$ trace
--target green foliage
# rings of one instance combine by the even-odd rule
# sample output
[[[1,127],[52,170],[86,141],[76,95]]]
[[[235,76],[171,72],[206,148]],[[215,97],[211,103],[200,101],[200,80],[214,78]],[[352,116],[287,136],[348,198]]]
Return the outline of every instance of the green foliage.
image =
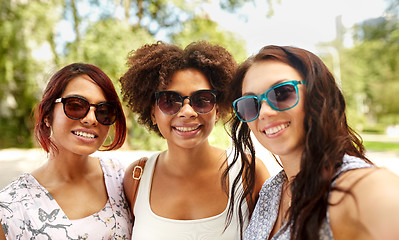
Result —
[[[215,146],[224,149],[231,147],[231,139],[227,132],[227,130],[223,124],[224,123],[218,122],[215,126],[209,137],[209,143],[213,146]]]
[[[197,16],[199,10],[204,2],[200,0],[187,1],[181,0],[124,0],[120,1],[80,0],[29,0],[25,1],[15,0],[2,0],[0,4],[0,128],[1,134],[0,139],[0,148],[17,147],[32,147],[34,143],[32,133],[33,127],[32,111],[35,105],[39,100],[50,74],[65,65],[74,62],[87,62],[98,66],[104,70],[114,82],[119,93],[120,89],[117,79],[127,70],[125,64],[128,53],[147,43],[155,42],[154,35],[162,30],[166,39],[171,39],[171,42],[184,46],[193,41],[206,40],[222,45],[231,52],[238,62],[244,60],[246,56],[244,40],[235,34],[220,29],[215,22]],[[138,125],[133,114],[126,110],[129,128],[128,141],[132,149],[160,150],[166,147],[165,140],[150,133],[145,129]],[[210,139],[215,145],[228,146],[229,140],[221,126],[217,126]],[[63,30],[58,27],[61,20],[68,21],[71,25],[75,40],[66,43],[60,34]],[[234,10],[242,6],[246,2],[241,0],[236,0],[224,3],[224,7]],[[123,15],[118,11],[119,7],[123,8]]]
[[[33,144],[31,133],[33,125],[31,117],[31,113],[34,105],[37,101],[38,94],[38,86],[43,75],[44,67],[47,63],[40,51],[45,45],[46,40],[53,30],[55,20],[57,19],[56,14],[56,1],[34,1],[30,2],[5,0],[0,3],[0,99],[0,129],[1,133],[0,140],[0,148],[11,147],[31,147]]]
[[[133,150],[142,150],[157,151],[166,150],[167,148],[167,144],[165,139],[160,137],[156,133],[152,132],[149,131],[138,124],[135,118],[130,118],[129,125],[128,130],[129,128],[128,137],[128,143],[129,147]]]
[[[367,103],[371,113],[376,117],[377,121],[384,117],[387,114],[399,114],[399,101],[394,101],[399,90],[399,22],[395,17],[375,25],[373,29],[370,25],[365,25],[363,29],[365,40],[357,45],[353,50],[354,55],[362,59],[360,65],[364,67],[361,76],[364,80],[364,91],[369,99]]]
[[[244,6],[244,4],[253,3],[257,2],[254,0],[249,0],[245,1],[239,0],[220,0],[220,4],[221,8],[233,12],[237,9],[238,9]],[[273,7],[273,2],[275,1],[271,0],[263,0],[267,2],[269,6],[268,10],[265,13],[268,18],[274,14]],[[274,2],[280,3],[281,1],[282,0],[277,0]]]
[[[153,37],[145,29],[139,28],[132,28],[127,22],[108,18],[110,19],[99,20],[88,27],[79,45],[79,48],[72,43],[68,45],[70,50],[66,58],[68,62],[79,61],[93,64],[99,67],[116,83],[120,76],[127,70],[125,65],[128,53],[132,50],[136,49],[145,43],[150,43],[155,41]],[[76,49],[80,49],[79,53]]]
[[[389,17],[373,19],[364,22],[355,27],[355,46],[350,49],[345,49],[340,52],[341,60],[342,88],[348,104],[348,110],[351,114],[349,118],[354,125],[356,129],[370,128],[371,126],[397,124],[399,123],[399,101],[396,100],[399,89],[399,21],[397,15],[388,15]]]
[[[370,141],[366,141],[365,140],[364,145],[367,150],[373,151],[388,152],[399,153],[399,144],[394,142],[382,142]]]
[[[177,34],[171,36],[172,42],[182,47],[186,47],[189,43],[201,40],[203,40],[218,44],[226,48],[235,58],[237,62],[241,62],[246,59],[247,53],[245,49],[246,43],[244,39],[236,34],[228,31],[225,31],[219,28],[218,24],[211,20],[203,18],[198,17],[191,20],[186,21],[183,25],[182,31]]]

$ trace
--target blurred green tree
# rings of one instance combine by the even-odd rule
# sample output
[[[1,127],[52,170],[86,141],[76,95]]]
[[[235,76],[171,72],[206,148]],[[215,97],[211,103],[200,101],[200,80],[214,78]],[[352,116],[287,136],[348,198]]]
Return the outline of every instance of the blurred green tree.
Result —
[[[205,17],[198,16],[183,23],[182,30],[176,34],[172,34],[171,37],[172,42],[184,48],[186,46],[190,43],[195,41],[204,40],[208,41],[212,43],[221,45],[229,51],[235,58],[237,62],[241,62],[245,60],[248,56],[245,48],[246,44],[245,40],[240,36],[238,34],[221,29],[217,23]]]
[[[40,98],[47,81],[52,73],[64,65],[73,62],[86,62],[94,64],[100,67],[110,76],[119,92],[119,86],[116,81],[126,70],[126,58],[129,52],[133,51],[143,44],[154,42],[156,37],[161,35],[163,40],[182,45],[186,45],[190,42],[198,40],[208,40],[226,47],[240,61],[246,58],[245,43],[240,37],[228,32],[219,29],[216,23],[198,16],[198,12],[202,12],[202,7],[210,2],[197,0],[190,1],[178,0],[89,0],[1,0],[0,5],[0,130],[0,148],[17,147],[30,147],[35,146],[32,135],[33,125],[32,110]],[[148,134],[146,130],[139,127],[130,112],[126,111],[128,119],[130,137],[128,143],[134,148],[148,149],[150,145],[161,149],[162,144],[155,135]],[[244,0],[227,0],[219,2],[221,7],[230,11],[235,11],[245,4]],[[65,36],[65,27],[70,23],[71,31]],[[273,0],[267,0],[270,4]]]
[[[395,124],[399,124],[399,103],[396,99],[399,92],[399,25],[398,14],[388,14],[384,17],[368,20],[360,24],[356,27],[355,44],[353,48],[346,51],[347,61],[353,63],[345,69],[349,73],[347,77],[348,83],[344,89],[348,89],[346,93],[352,95],[352,99],[356,100],[358,108],[363,109],[363,113],[367,116],[367,120],[372,124],[379,123],[384,125]]]
[[[53,58],[52,54],[47,54],[51,47],[48,40],[52,38],[53,31],[55,23],[58,21],[57,10],[58,1],[26,1],[2,0],[0,3],[0,107],[0,148],[15,147],[32,147],[33,143],[31,135],[33,124],[31,117],[32,108],[41,94],[36,90],[43,85],[44,69]]]

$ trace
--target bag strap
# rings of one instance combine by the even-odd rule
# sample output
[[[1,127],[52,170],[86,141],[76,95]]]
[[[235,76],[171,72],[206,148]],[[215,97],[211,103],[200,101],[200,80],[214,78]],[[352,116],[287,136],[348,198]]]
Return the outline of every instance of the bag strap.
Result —
[[[141,178],[143,174],[145,164],[148,159],[147,157],[144,157],[138,160],[138,164],[133,168],[132,176],[133,180],[133,186],[132,184],[133,192],[133,193],[131,197],[131,209],[133,214],[133,210],[135,203],[137,195],[138,188]]]

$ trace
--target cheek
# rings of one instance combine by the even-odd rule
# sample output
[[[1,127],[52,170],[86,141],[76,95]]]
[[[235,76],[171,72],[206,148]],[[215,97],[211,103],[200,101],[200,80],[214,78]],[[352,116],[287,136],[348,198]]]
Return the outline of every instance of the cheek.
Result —
[[[61,129],[69,124],[74,121],[66,116],[63,111],[62,108],[59,108],[54,110],[51,125],[54,128]]]
[[[256,132],[257,130],[256,126],[258,125],[256,124],[258,120],[257,119],[251,122],[249,122],[247,123],[249,127],[252,132]]]

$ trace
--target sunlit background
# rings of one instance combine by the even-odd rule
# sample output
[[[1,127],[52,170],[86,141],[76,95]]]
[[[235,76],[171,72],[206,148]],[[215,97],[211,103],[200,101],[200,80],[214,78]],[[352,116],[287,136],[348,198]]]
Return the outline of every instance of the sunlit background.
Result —
[[[192,1],[172,0],[1,0],[0,6],[0,167],[22,166],[30,149],[37,148],[32,132],[33,128],[32,110],[39,99],[50,76],[64,65],[74,62],[86,62],[99,66],[109,75],[119,90],[118,78],[126,71],[125,61],[128,53],[147,43],[152,43],[159,40],[184,46],[194,41],[207,40],[225,47],[232,53],[239,63],[267,44],[292,45],[310,50],[322,58],[334,74],[346,98],[349,124],[364,137],[366,149],[375,159],[386,158],[399,162],[399,102],[397,98],[399,90],[399,0],[224,0]],[[126,108],[129,130],[128,139],[122,151],[158,151],[166,148],[165,141],[141,128],[135,120],[135,116]],[[212,143],[222,147],[228,147],[230,142],[221,121],[210,138]],[[258,156],[264,159],[269,159],[259,146]],[[44,153],[38,157],[45,159]]]

